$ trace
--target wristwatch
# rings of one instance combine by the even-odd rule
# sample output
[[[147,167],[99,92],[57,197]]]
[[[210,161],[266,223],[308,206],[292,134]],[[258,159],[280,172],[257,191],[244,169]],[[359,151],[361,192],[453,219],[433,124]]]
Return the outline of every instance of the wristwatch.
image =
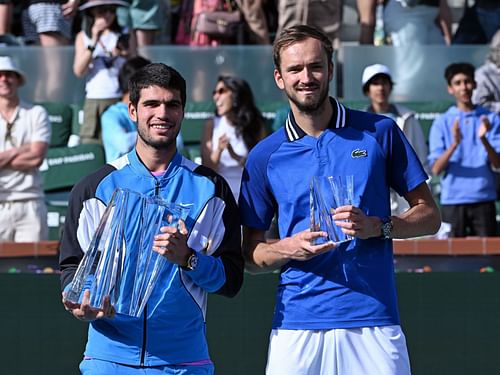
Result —
[[[96,47],[96,45],[88,45],[87,48],[90,52],[94,52],[94,51]]]
[[[392,236],[393,224],[391,218],[388,216],[384,216],[386,217],[381,217],[380,219],[382,223],[381,228],[381,235],[384,239],[388,239],[392,238]]]
[[[193,251],[191,255],[189,257],[187,261],[187,265],[184,268],[190,271],[195,270],[198,264],[198,256],[196,252],[197,251]]]

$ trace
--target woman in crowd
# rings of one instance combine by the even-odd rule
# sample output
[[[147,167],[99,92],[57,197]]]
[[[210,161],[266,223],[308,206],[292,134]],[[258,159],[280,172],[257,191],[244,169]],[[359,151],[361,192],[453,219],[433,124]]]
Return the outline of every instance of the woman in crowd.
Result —
[[[127,57],[135,54],[135,43],[128,38],[128,33],[117,23],[116,6],[128,6],[127,1],[117,0],[89,0],[79,8],[84,12],[82,29],[77,35],[75,41],[75,52],[73,69],[76,76],[86,78],[86,95],[84,105],[84,118],[80,133],[81,143],[102,143],[100,117],[107,107],[120,100],[122,93],[119,87],[118,76],[119,71]]]
[[[218,172],[227,180],[236,199],[238,199],[243,166],[249,151],[266,135],[264,119],[255,104],[253,95],[249,84],[243,79],[230,76],[219,76],[213,94],[213,99],[215,106],[215,116],[206,121],[202,137],[201,148],[202,163]]]

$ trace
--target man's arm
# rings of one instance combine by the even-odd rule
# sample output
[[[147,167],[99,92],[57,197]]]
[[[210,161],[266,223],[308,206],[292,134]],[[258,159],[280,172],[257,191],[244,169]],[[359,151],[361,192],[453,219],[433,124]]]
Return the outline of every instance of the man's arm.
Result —
[[[47,150],[49,146],[47,142],[31,142],[33,143],[26,144],[16,148],[15,155],[11,160],[5,167],[20,171],[28,171],[39,167],[42,163],[45,157]]]
[[[311,232],[307,230],[298,233],[294,235],[272,243],[267,243],[265,237],[265,231],[255,229],[248,227],[244,227],[243,232],[243,252],[246,263],[246,267],[247,271],[256,273],[263,272],[270,272],[281,267],[289,261],[292,260],[304,261],[334,248],[335,244],[331,242],[319,245],[313,245],[311,244],[314,239],[322,237],[327,237],[327,233],[323,232]]]
[[[401,239],[417,237],[436,233],[440,227],[441,221],[439,210],[426,183],[422,183],[413,190],[407,193],[405,197],[411,207],[408,210],[397,216],[391,216],[393,224],[392,238]],[[349,235],[365,239],[381,236],[381,229],[382,223],[379,217],[375,216],[366,216],[361,209],[351,206],[344,206],[336,209],[334,217],[335,224],[343,228],[343,232]]]

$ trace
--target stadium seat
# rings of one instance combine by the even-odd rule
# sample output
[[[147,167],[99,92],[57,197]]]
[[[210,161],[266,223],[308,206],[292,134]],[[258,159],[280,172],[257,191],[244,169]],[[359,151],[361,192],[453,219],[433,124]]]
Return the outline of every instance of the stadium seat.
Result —
[[[38,103],[47,110],[52,129],[52,134],[50,143],[50,147],[62,147],[66,146],[70,135],[72,131],[73,111],[71,106],[64,103],[48,102]]]

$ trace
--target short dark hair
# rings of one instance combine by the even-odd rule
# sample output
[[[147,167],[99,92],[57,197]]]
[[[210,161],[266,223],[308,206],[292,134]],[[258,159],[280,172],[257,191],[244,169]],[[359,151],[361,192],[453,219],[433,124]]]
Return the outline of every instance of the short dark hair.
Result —
[[[331,41],[326,34],[317,28],[307,25],[297,25],[283,30],[274,41],[273,46],[273,58],[275,67],[280,71],[281,58],[280,54],[283,49],[297,42],[310,38],[316,39],[320,41],[327,56],[328,61],[332,63],[333,51],[333,46]]]
[[[475,66],[469,63],[461,62],[459,63],[453,63],[447,66],[444,73],[444,76],[449,86],[451,83],[451,81],[455,75],[459,74],[463,74],[470,78],[474,81]]]
[[[128,85],[131,104],[132,103],[136,108],[140,98],[140,93],[142,89],[153,86],[158,86],[165,89],[177,90],[180,92],[182,105],[185,109],[186,99],[186,81],[178,71],[173,68],[162,63],[151,63],[135,72],[130,79]]]
[[[151,61],[141,56],[135,56],[126,60],[120,69],[118,77],[119,85],[120,88],[123,93],[128,93],[128,84],[131,77],[134,73],[143,67],[151,63]]]

